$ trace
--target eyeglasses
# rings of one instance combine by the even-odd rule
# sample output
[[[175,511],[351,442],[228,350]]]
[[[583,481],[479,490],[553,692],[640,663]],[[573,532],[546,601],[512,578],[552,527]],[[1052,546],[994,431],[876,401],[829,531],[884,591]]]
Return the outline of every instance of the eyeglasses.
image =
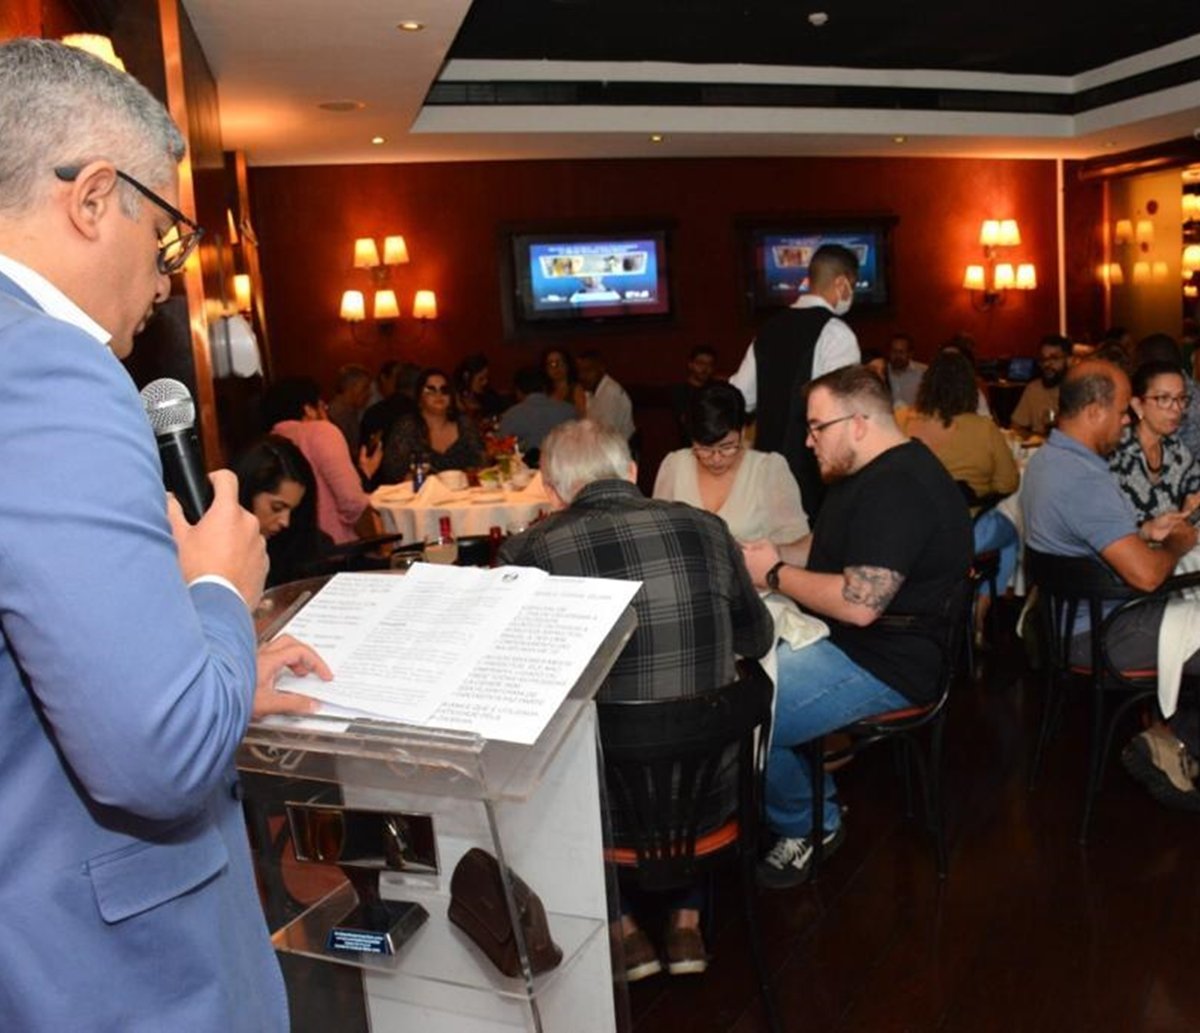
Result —
[[[156,193],[125,172],[115,168],[115,174],[171,217],[173,225],[164,233],[159,235],[156,261],[159,272],[164,275],[171,275],[181,270],[203,236],[204,230]],[[55,167],[54,172],[57,178],[65,182],[74,182],[82,167]]]
[[[423,386],[423,391],[428,393],[435,394],[450,395],[450,389],[448,385],[444,384],[437,385],[433,384],[427,384]]]
[[[808,432],[814,438],[829,428],[835,425],[855,418],[860,415],[867,419],[866,414],[854,413],[846,415],[821,422],[814,423],[810,422],[808,425]]]
[[[693,454],[699,459],[711,459],[717,457],[730,458],[740,452],[743,448],[743,443],[739,440],[710,446],[698,445],[692,445]]]
[[[1156,394],[1144,396],[1145,401],[1151,402],[1161,409],[1176,409],[1182,411],[1187,409],[1190,402],[1190,396],[1186,394],[1182,395]]]

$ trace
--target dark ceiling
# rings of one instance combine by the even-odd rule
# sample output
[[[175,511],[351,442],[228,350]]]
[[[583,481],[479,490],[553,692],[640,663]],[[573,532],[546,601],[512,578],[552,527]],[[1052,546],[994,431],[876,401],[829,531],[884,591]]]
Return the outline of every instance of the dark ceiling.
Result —
[[[525,0],[475,0],[448,57],[452,59],[643,61],[949,70],[1059,75],[1072,75],[1200,32],[1200,4],[1195,0],[1092,0],[1008,0],[992,4],[962,0],[853,0]],[[820,30],[808,24],[809,13],[826,11],[830,21]]]

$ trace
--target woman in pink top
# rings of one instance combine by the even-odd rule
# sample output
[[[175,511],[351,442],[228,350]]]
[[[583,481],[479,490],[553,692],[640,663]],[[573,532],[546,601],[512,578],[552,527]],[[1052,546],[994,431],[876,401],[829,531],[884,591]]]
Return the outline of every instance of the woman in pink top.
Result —
[[[316,485],[317,520],[319,528],[338,544],[357,540],[361,521],[365,521],[364,531],[369,535],[380,533],[378,519],[363,488],[360,472],[368,478],[374,474],[382,457],[380,449],[370,454],[365,447],[360,450],[357,467],[351,458],[346,439],[338,428],[327,419],[317,384],[311,378],[297,377],[278,381],[268,390],[263,403],[264,413],[273,433],[288,439],[296,445],[312,467]]]

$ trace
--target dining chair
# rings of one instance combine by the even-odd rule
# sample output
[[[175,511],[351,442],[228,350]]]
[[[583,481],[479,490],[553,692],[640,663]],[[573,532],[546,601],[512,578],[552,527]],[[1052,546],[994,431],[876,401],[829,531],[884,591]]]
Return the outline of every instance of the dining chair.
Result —
[[[913,816],[910,769],[915,771],[925,810],[927,826],[933,837],[938,878],[945,879],[948,868],[942,789],[942,753],[946,705],[966,650],[964,639],[969,639],[975,582],[968,576],[963,578],[946,597],[940,613],[931,617],[884,613],[872,626],[934,635],[942,656],[936,679],[936,697],[928,704],[916,704],[863,718],[808,742],[802,748],[813,775],[812,827],[809,840],[813,847],[810,879],[817,879],[825,847],[817,825],[824,813],[824,781],[821,770],[844,762],[877,742],[891,742],[898,753],[897,761],[903,776],[906,816]],[[827,745],[835,735],[839,746],[830,750]]]
[[[1037,589],[1037,624],[1045,646],[1044,682],[1045,688],[1043,711],[1029,777],[1029,790],[1035,787],[1051,733],[1062,712],[1068,688],[1074,683],[1083,683],[1091,709],[1091,735],[1083,813],[1078,842],[1086,844],[1096,796],[1101,785],[1117,726],[1134,707],[1150,702],[1157,694],[1157,670],[1153,666],[1141,669],[1121,669],[1111,658],[1107,638],[1116,621],[1137,607],[1166,600],[1169,596],[1200,584],[1200,572],[1171,577],[1151,593],[1140,593],[1121,579],[1110,567],[1095,558],[1055,556],[1025,547],[1027,580]],[[1088,628],[1100,630],[1090,638],[1087,657],[1072,656],[1072,638],[1081,616],[1086,618]],[[1119,697],[1112,710],[1109,714],[1109,697]]]
[[[712,872],[722,862],[737,863],[749,945],[768,1027],[775,1033],[781,1029],[755,911],[757,858],[765,754],[771,723],[772,683],[757,661],[740,661],[737,681],[695,696],[669,700],[601,702],[597,704],[604,771],[614,832],[607,859],[627,871],[640,889],[655,892],[688,888],[707,877],[709,888],[705,934],[712,932]],[[714,800],[724,803],[727,796],[732,807],[712,808]],[[715,821],[705,820],[718,811],[723,811]]]

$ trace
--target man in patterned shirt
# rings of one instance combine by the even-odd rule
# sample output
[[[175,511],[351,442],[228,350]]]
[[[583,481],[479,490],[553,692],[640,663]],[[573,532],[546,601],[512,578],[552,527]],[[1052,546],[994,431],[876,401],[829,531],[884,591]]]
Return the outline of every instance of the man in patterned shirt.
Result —
[[[636,468],[622,435],[590,420],[566,422],[552,430],[543,441],[540,471],[556,514],[505,544],[500,551],[501,562],[536,567],[556,575],[640,580],[643,586],[632,601],[639,623],[599,694],[605,700],[660,700],[692,695],[733,681],[735,655],[758,657],[770,650],[775,637],[771,617],[752,585],[739,549],[720,518],[685,504],[646,499],[636,487]],[[699,890],[680,895],[672,904],[672,916],[666,939],[669,972],[676,975],[703,972],[707,960],[699,929]],[[622,899],[622,930],[628,979],[640,979],[660,971],[662,966],[645,934],[637,926]]]

